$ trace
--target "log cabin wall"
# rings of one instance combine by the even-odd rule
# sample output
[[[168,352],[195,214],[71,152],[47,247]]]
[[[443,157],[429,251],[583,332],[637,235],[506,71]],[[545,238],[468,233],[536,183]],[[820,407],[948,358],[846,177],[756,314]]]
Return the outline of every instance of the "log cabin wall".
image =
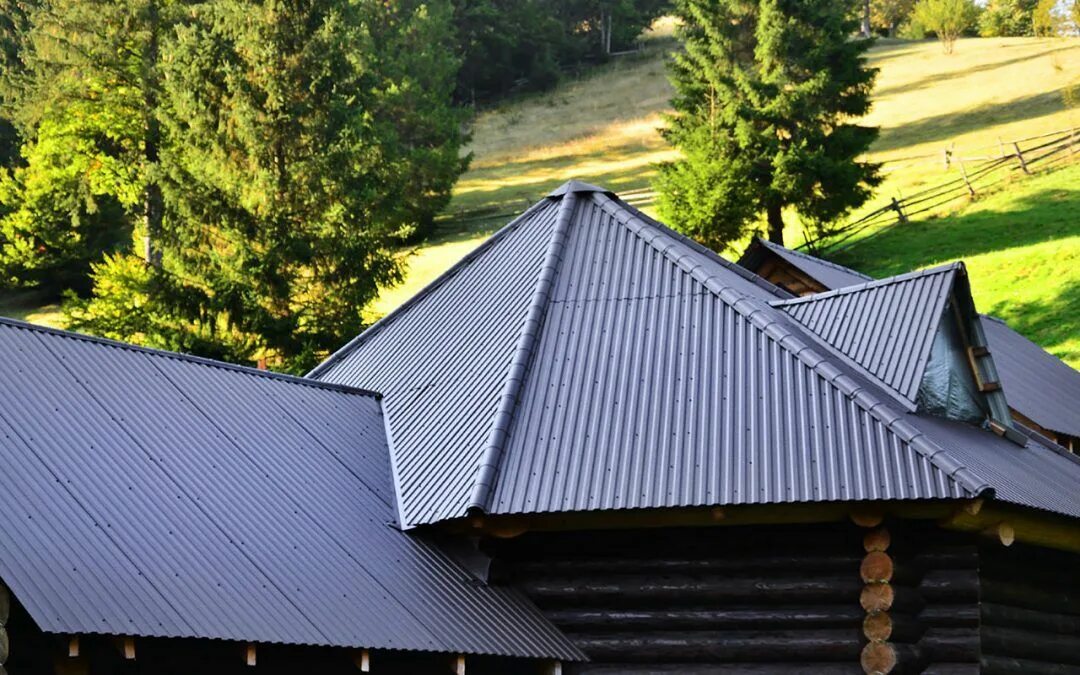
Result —
[[[867,613],[861,604],[865,530],[845,523],[828,525],[723,527],[565,533],[533,533],[491,543],[493,579],[514,585],[531,597],[552,621],[590,655],[592,663],[564,667],[565,673],[581,675],[639,675],[659,673],[863,673],[860,657],[867,640],[863,634]],[[899,656],[894,672],[968,673],[978,671],[978,550],[970,538],[929,526],[898,526],[888,523],[893,544],[887,547],[895,571],[888,574],[895,600],[885,608],[893,614],[888,640]]]
[[[1080,556],[1016,543],[1010,548],[983,544],[980,555],[982,664],[984,673],[999,675],[1021,673],[1058,675],[1080,673]]]

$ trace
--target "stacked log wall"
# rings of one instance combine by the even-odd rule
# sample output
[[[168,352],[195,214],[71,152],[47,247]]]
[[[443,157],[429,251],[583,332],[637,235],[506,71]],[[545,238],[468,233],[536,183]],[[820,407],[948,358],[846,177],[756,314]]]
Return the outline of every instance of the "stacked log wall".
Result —
[[[866,555],[863,530],[849,523],[827,525],[726,527],[568,533],[535,533],[492,544],[494,579],[520,588],[591,657],[591,664],[567,665],[565,672],[580,675],[679,673],[861,673],[867,614],[860,600],[866,584],[859,573]],[[908,528],[893,532],[891,589],[889,641],[902,657],[892,672],[970,673],[979,670],[978,552],[971,540],[933,527]]]
[[[1008,548],[987,544],[980,550],[982,672],[992,675],[1011,675],[1017,673],[1029,673],[1033,675],[1080,675],[1080,556],[1016,543]]]

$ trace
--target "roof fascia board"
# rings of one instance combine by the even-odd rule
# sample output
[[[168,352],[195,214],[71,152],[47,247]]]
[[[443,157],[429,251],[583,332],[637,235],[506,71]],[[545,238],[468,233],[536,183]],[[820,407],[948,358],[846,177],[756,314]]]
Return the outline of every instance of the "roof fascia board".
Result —
[[[550,303],[551,294],[561,265],[569,230],[577,204],[577,191],[568,191],[561,198],[559,211],[530,302],[525,321],[521,328],[486,444],[482,453],[467,510],[485,512],[488,508],[504,450],[522,388],[535,354],[535,349]]]

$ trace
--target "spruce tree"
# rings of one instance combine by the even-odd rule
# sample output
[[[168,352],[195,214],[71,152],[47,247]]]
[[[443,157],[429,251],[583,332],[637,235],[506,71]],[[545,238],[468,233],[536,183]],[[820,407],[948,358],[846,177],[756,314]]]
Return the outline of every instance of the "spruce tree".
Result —
[[[445,2],[358,0],[212,0],[192,8],[170,42],[162,96],[164,192],[168,205],[160,273],[142,273],[128,257],[113,257],[96,269],[94,299],[71,305],[72,322],[86,330],[244,362],[264,357],[276,368],[301,371],[363,328],[362,310],[380,288],[400,276],[391,245],[423,227],[444,204],[464,164],[459,157],[461,116],[449,103],[455,77],[449,5]]]
[[[794,210],[806,226],[818,230],[863,203],[879,180],[877,165],[857,160],[876,138],[877,130],[854,122],[868,111],[876,71],[866,65],[864,55],[871,42],[852,38],[858,31],[858,14],[847,0],[679,0],[676,4],[685,51],[675,57],[671,74],[676,92],[664,137],[681,152],[682,158],[662,166],[657,182],[661,214],[686,232],[718,250],[748,234],[764,214],[769,239],[782,244],[785,210]]]

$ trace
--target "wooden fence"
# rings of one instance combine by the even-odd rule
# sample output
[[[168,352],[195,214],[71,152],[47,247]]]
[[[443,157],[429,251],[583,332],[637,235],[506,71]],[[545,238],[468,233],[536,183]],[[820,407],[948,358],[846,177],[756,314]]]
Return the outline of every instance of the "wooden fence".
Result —
[[[904,224],[913,218],[941,208],[953,202],[970,198],[1017,175],[1031,174],[1055,168],[1070,161],[1080,155],[1080,129],[1072,128],[1006,142],[999,141],[996,154],[991,156],[962,157],[949,148],[939,155],[927,155],[895,161],[915,160],[940,157],[952,177],[936,185],[903,197],[892,197],[890,202],[860,217],[806,241],[796,248],[818,251],[826,247],[832,252],[839,251],[875,235],[893,226]],[[854,240],[858,235],[870,231],[869,236]]]

